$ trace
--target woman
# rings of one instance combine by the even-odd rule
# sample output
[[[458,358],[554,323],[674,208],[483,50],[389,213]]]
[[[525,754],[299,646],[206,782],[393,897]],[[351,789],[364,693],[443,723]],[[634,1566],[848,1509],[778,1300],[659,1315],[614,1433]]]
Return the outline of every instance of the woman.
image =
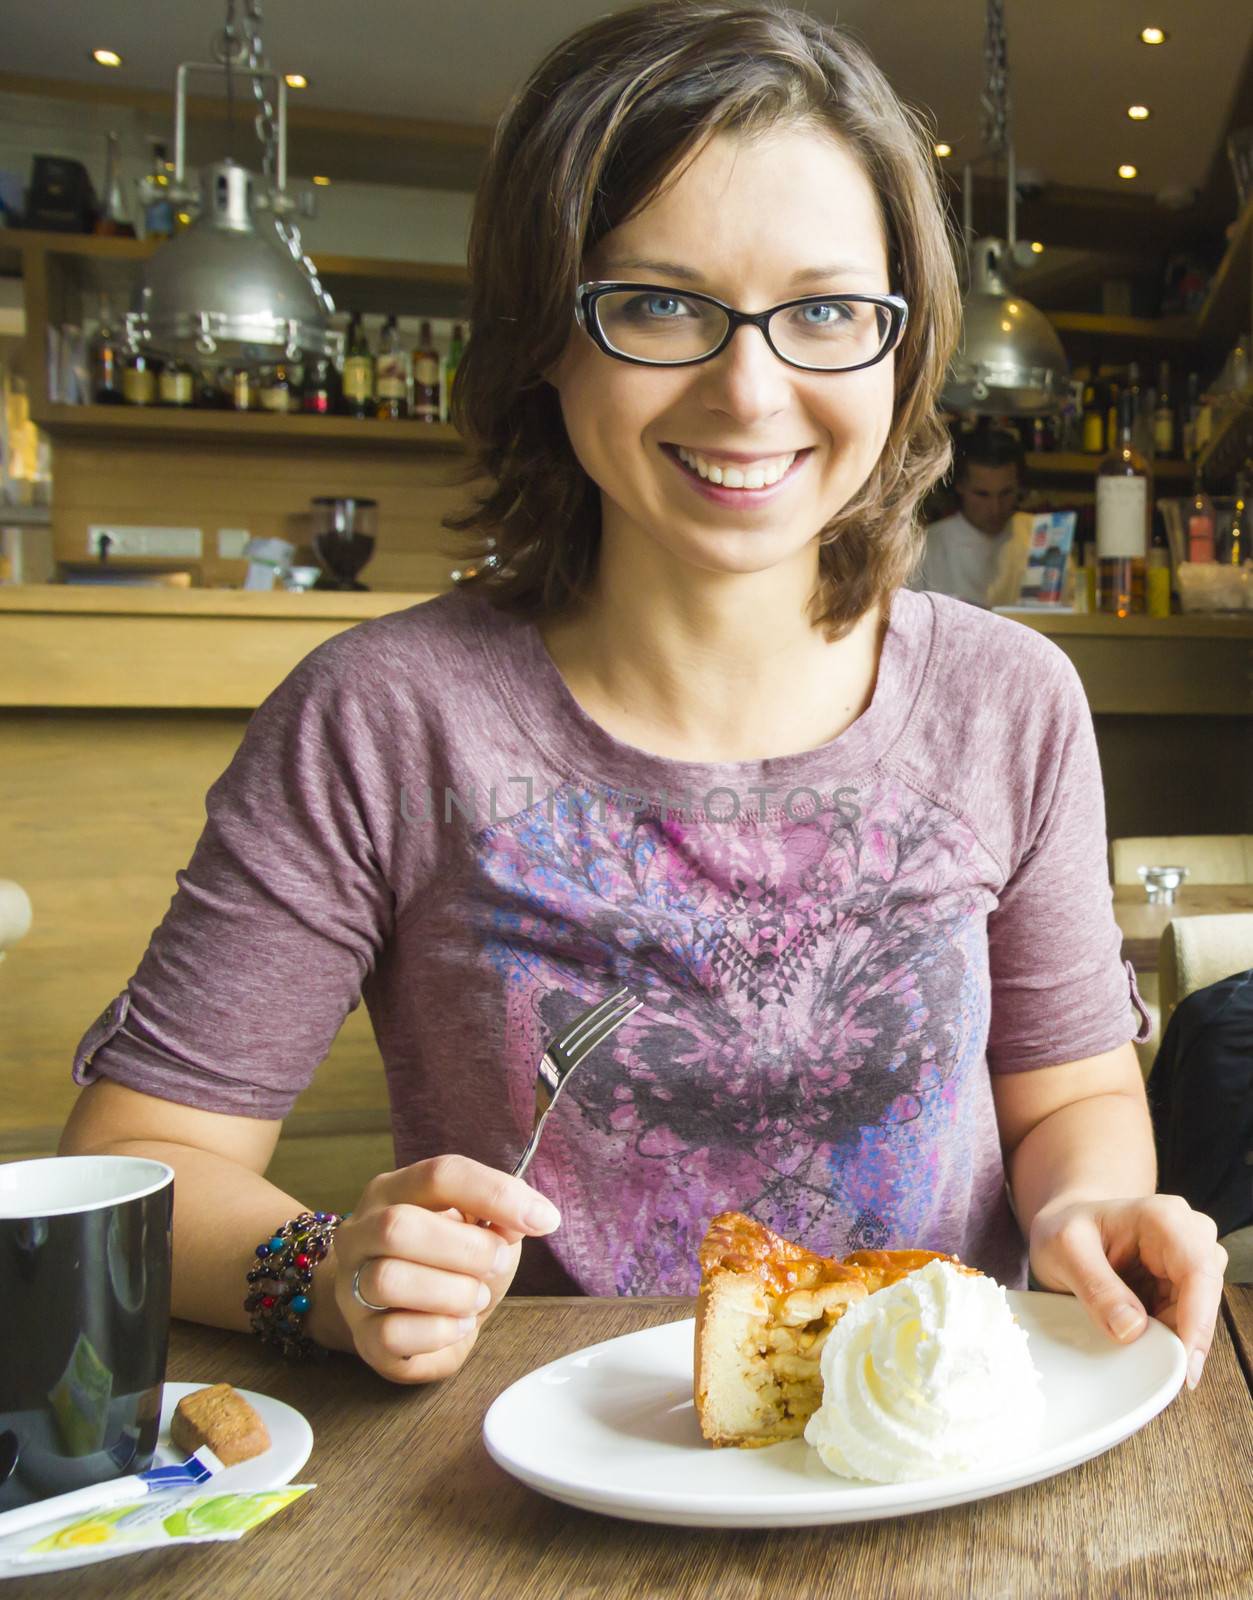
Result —
[[[232,765],[209,793],[207,830],[135,978],[79,1046],[80,1097],[62,1148],[144,1151],[176,1167],[175,1300],[180,1315],[349,1350],[402,1383],[450,1374],[520,1267],[516,1287],[612,1293],[691,1292],[702,1229],[716,1211],[736,1207],[824,1252],[893,1245],[949,1249],[1012,1284],[1025,1281],[1025,1236],[1039,1282],[1079,1294],[1113,1337],[1135,1338],[1149,1310],[1179,1329],[1198,1371],[1213,1330],[1223,1262],[1210,1221],[1154,1190],[1152,1145],[1106,882],[1102,803],[1090,717],[1073,671],[1048,641],[1009,622],[901,588],[918,555],[917,502],[948,462],[934,403],[958,328],[959,298],[927,140],[858,46],[798,12],[701,3],[652,5],[595,22],[542,63],[504,118],[479,199],[471,246],[474,332],[458,382],[462,421],[492,487],[460,524],[497,543],[473,588],[357,628],[313,652],[258,712]],[[262,1177],[285,1114],[363,994],[388,1074],[399,1168],[370,1182],[349,1220],[317,1219],[254,1246],[301,1206]],[[551,1119],[528,1185],[506,1176],[529,1130],[535,1065],[546,1039],[577,1010],[628,982],[644,1008],[583,1066]],[[308,1289],[280,1327],[254,1275],[268,1250]]]

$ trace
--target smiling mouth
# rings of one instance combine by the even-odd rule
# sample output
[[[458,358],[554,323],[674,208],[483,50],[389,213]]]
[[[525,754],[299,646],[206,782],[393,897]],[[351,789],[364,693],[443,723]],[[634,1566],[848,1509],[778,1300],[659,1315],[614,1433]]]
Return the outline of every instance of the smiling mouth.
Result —
[[[667,442],[660,447],[688,473],[714,486],[732,490],[751,491],[772,487],[785,477],[801,459],[811,453],[810,448],[761,457],[750,461],[731,461]]]

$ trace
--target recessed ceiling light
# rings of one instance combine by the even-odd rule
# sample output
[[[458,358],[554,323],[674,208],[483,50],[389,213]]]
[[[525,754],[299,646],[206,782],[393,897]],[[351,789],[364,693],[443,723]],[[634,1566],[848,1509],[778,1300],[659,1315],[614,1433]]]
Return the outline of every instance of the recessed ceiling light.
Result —
[[[937,157],[942,159],[952,155],[952,146],[946,142],[941,141],[934,144],[934,152]]]
[[[328,176],[320,175],[314,175],[312,179],[313,184],[319,186],[330,186],[331,180]]]
[[[1147,45],[1160,45],[1167,41],[1168,35],[1164,29],[1156,26],[1149,26],[1142,29],[1139,36],[1141,41]]]
[[[1030,247],[1032,252],[1037,255],[1043,253],[1045,247],[1041,241],[1033,241]]]
[[[1127,114],[1131,120],[1140,121],[1146,120],[1151,116],[1150,108],[1143,105],[1135,104],[1128,107]]]
[[[306,89],[308,86],[308,80],[303,74],[296,73],[285,75],[285,82],[288,87],[294,89]]]
[[[1131,164],[1123,164],[1118,167],[1118,176],[1123,179],[1128,180],[1136,178],[1138,174],[1138,170],[1136,166]]]
[[[92,59],[98,64],[105,67],[116,68],[122,66],[122,58],[117,52],[107,49],[96,49],[91,52]]]

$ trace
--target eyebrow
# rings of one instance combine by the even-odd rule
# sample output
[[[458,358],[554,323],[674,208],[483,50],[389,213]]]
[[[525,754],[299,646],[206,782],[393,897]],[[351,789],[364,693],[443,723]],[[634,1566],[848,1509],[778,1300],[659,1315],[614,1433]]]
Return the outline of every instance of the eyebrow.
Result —
[[[704,275],[697,270],[677,263],[648,259],[632,259],[610,263],[604,268],[606,274],[612,276],[622,272],[638,270],[656,273],[661,276],[695,284],[704,282]],[[802,269],[792,276],[788,287],[799,287],[807,283],[826,280],[836,277],[851,275],[870,278],[875,275],[872,269],[862,263],[843,261],[821,266]]]

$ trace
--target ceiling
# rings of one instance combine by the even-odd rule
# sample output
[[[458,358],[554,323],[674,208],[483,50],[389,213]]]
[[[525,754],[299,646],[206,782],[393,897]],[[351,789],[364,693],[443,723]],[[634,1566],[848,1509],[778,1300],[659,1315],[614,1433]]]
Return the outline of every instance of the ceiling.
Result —
[[[1051,185],[1155,195],[1201,188],[1222,146],[1231,110],[1253,48],[1253,9],[1248,0],[1006,0],[1013,134],[1019,166]],[[311,87],[290,97],[295,105],[481,125],[492,123],[529,67],[573,27],[622,6],[606,0],[360,0],[352,10],[340,0],[265,0],[264,38],[274,67],[306,74]],[[4,72],[132,89],[170,90],[179,60],[206,60],[226,7],[175,0],[49,0],[19,6],[12,0],[4,8]],[[863,38],[901,95],[932,115],[939,137],[953,145],[955,165],[979,155],[979,95],[983,82],[983,8],[978,0],[809,0],[808,11],[840,22]],[[111,47],[125,58],[121,69],[103,70],[89,59],[93,47]],[[1152,49],[1139,43],[1138,30],[1151,22],[1169,31],[1168,43]],[[1125,109],[1134,102],[1152,108],[1148,122],[1131,123]],[[1116,176],[1119,163],[1134,162],[1140,175],[1128,184]]]

